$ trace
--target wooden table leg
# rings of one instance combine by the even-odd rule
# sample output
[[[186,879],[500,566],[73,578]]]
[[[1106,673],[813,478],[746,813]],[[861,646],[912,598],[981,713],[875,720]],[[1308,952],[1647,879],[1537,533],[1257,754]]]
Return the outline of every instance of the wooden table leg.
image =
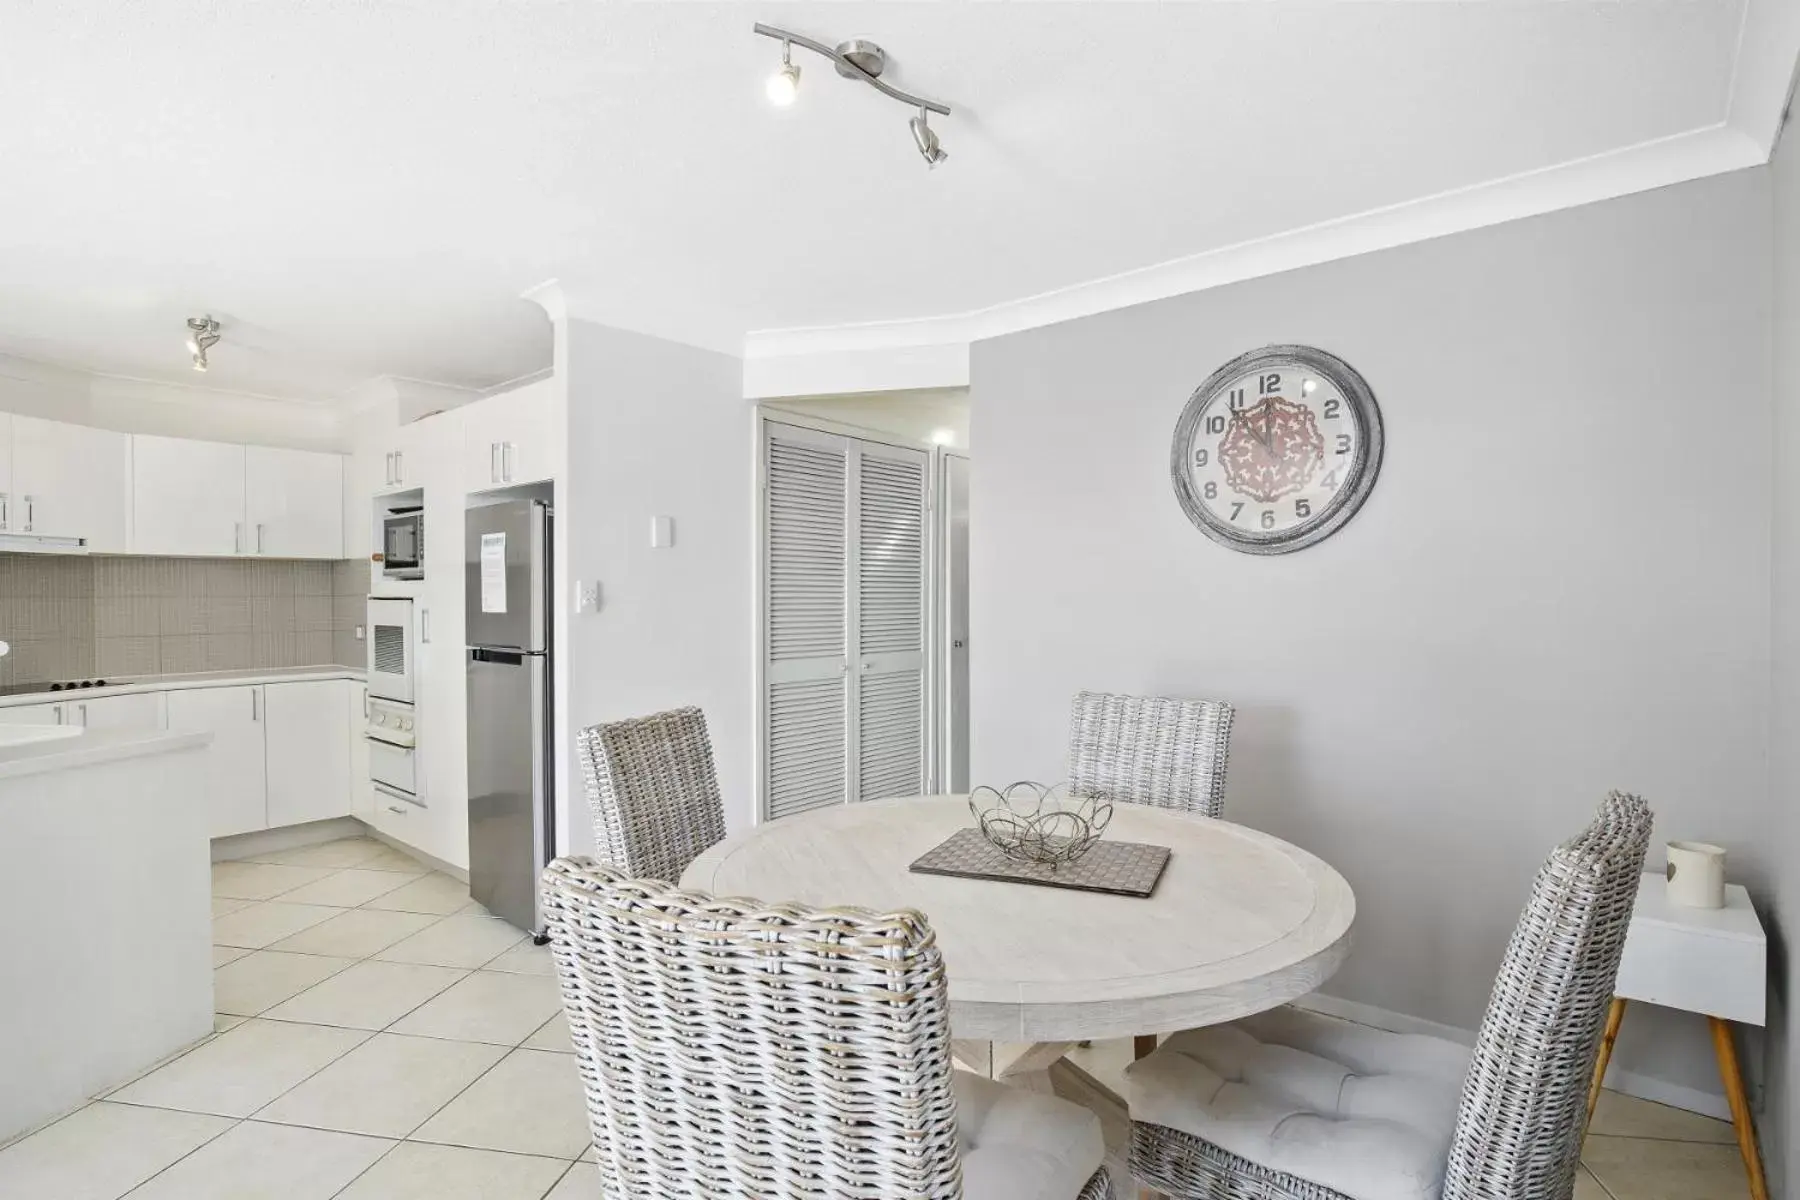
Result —
[[[1611,1002],[1588,1096],[1585,1122],[1583,1126],[1582,1137],[1585,1142],[1587,1126],[1591,1124],[1615,1042],[1624,1017],[1627,1002],[1624,998],[1615,996]]]
[[[1717,1017],[1708,1017],[1717,1060],[1731,1113],[1741,1155],[1746,1169],[1752,1200],[1768,1200],[1768,1191],[1730,1023]]]

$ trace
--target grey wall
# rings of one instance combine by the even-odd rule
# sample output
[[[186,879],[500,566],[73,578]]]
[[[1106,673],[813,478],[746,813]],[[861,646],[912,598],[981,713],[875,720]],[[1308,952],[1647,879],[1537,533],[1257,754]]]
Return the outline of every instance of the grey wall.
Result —
[[[353,630],[364,621],[369,566],[365,560],[333,562],[0,554],[0,635],[13,649],[0,662],[0,685],[106,675],[144,675],[364,661]]]
[[[737,358],[571,319],[558,352],[568,389],[569,466],[556,518],[569,539],[560,587],[571,588],[575,579],[600,581],[600,611],[568,618],[566,629],[570,728],[688,705],[701,706],[708,720],[728,820],[735,829],[750,824],[754,807],[751,779],[753,466],[752,409],[742,398],[742,362]],[[582,853],[593,846],[580,769],[573,765],[563,795],[567,835],[562,853]],[[660,550],[649,547],[652,516],[673,517],[674,545]]]
[[[1796,958],[1791,943],[1800,927],[1800,883],[1793,866],[1800,861],[1800,717],[1800,140],[1790,126],[1778,144],[1772,163],[1774,250],[1774,457],[1775,467],[1772,762],[1771,821],[1780,833],[1773,851],[1789,868],[1776,876],[1772,926],[1773,954],[1767,1105],[1763,1126],[1765,1154],[1775,1194],[1783,1194],[1783,1180],[1791,1175],[1792,1144],[1800,1135],[1800,1113],[1795,1106],[1800,1087],[1800,1046],[1790,1033],[1796,990]]]
[[[1225,698],[1237,705],[1228,814],[1317,851],[1346,874],[1358,897],[1357,946],[1329,993],[1468,1029],[1475,1025],[1534,870],[1550,846],[1583,825],[1607,788],[1640,790],[1658,811],[1657,838],[1705,838],[1729,846],[1733,876],[1765,896],[1779,854],[1764,825],[1768,772],[1771,474],[1768,451],[1770,367],[1769,179],[1755,170],[1413,245],[983,342],[973,348],[972,638],[974,783],[1061,773],[1069,697],[1080,687]],[[1201,536],[1178,509],[1167,474],[1171,431],[1189,392],[1218,365],[1243,350],[1283,340],[1315,344],[1347,358],[1373,385],[1387,420],[1387,462],[1367,508],[1332,540],[1290,556],[1262,559],[1231,553]],[[1719,1088],[1701,1018],[1642,1010],[1627,1021],[1616,1065],[1714,1094]]]

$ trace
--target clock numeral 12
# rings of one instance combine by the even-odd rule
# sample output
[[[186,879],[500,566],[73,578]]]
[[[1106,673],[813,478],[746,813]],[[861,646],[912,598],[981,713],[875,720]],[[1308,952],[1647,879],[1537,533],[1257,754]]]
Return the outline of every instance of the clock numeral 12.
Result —
[[[1259,393],[1265,395],[1278,392],[1281,387],[1282,376],[1278,373],[1270,373],[1259,376]]]

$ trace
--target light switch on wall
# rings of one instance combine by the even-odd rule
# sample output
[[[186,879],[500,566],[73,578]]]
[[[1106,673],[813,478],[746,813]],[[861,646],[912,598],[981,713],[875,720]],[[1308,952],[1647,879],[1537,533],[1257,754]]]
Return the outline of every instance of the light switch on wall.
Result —
[[[667,548],[673,546],[673,524],[672,517],[666,516],[653,516],[651,526],[651,537],[650,544],[652,548]]]
[[[576,580],[575,585],[575,610],[577,614],[593,613],[598,610],[600,586],[597,581],[586,581]]]

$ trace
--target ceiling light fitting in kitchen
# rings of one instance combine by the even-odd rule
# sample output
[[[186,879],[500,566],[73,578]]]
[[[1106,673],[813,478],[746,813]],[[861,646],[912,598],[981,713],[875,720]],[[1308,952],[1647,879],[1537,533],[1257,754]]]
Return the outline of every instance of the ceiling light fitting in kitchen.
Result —
[[[799,88],[800,68],[791,62],[791,48],[797,45],[831,60],[840,76],[864,82],[875,90],[919,111],[908,122],[915,144],[929,168],[935,168],[949,156],[940,146],[938,136],[927,124],[928,114],[951,115],[948,106],[904,92],[879,79],[886,66],[886,52],[876,43],[863,39],[853,39],[832,47],[795,33],[757,22],[754,33],[782,41],[782,64],[766,85],[770,102],[784,107],[794,103]]]
[[[209,368],[207,352],[220,338],[218,321],[208,314],[202,317],[191,317],[186,320],[190,333],[185,343],[190,354],[194,371],[205,373]]]

